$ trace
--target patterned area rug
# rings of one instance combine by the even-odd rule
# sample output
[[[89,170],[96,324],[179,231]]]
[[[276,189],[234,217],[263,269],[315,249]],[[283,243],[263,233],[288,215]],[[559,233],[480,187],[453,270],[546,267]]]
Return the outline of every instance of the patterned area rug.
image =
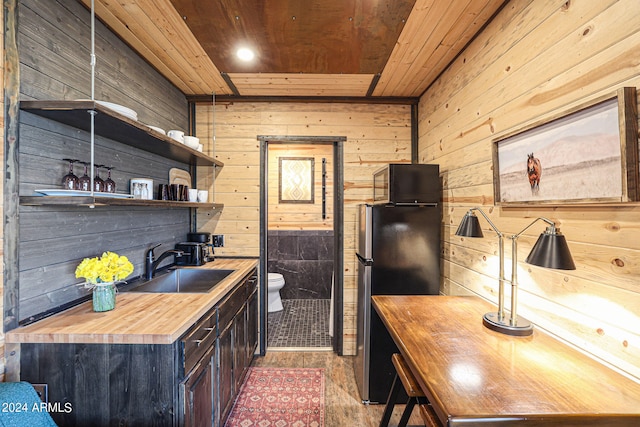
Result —
[[[227,427],[324,427],[324,369],[290,368],[265,368],[251,367],[249,371],[231,412],[225,425]]]

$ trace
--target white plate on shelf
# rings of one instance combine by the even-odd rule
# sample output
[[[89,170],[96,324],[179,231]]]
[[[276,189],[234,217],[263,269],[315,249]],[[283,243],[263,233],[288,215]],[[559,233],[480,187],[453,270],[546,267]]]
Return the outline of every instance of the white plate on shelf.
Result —
[[[117,104],[105,101],[95,100],[96,103],[101,105],[118,113],[135,121],[138,121],[138,116],[136,111],[127,107]],[[78,101],[91,101],[86,99],[82,99]]]
[[[105,101],[96,100],[95,102],[106,107],[123,115],[124,116],[136,121],[138,120],[137,112],[127,107],[117,104]]]
[[[74,190],[60,189],[35,189],[34,191],[36,196],[66,196],[70,197],[91,196],[91,193],[87,191]],[[131,198],[134,196],[127,194],[119,193],[93,192],[94,197],[122,198]]]
[[[157,132],[161,133],[162,135],[166,135],[166,131],[163,129],[155,126],[149,125],[145,125],[148,127]]]
[[[169,172],[169,184],[177,184],[182,185],[191,186],[191,176],[188,171],[176,168],[171,168]]]

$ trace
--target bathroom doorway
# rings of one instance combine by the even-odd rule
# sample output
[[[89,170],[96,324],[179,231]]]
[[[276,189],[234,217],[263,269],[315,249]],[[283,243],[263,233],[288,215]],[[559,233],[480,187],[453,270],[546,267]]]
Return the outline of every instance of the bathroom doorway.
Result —
[[[328,137],[259,137],[261,144],[261,278],[262,302],[261,348],[273,350],[332,350],[342,353],[342,277],[334,272],[342,272],[342,193],[335,190],[342,187],[342,138]]]

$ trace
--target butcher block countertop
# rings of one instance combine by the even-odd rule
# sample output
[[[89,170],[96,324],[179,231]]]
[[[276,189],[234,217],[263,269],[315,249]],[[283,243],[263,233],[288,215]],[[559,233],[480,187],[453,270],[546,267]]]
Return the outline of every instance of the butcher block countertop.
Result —
[[[5,339],[6,343],[75,343],[98,344],[170,344],[175,341],[243,279],[258,264],[256,259],[218,259],[203,266],[193,268],[206,269],[236,269],[208,293],[157,293],[119,292],[116,297],[116,309],[106,312],[93,312],[91,300],[57,314],[26,326],[15,329],[6,333]]]

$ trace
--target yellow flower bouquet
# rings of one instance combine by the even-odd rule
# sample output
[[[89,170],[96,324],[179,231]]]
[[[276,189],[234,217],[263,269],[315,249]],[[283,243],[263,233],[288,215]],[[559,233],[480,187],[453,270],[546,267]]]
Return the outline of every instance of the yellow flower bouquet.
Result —
[[[122,281],[132,273],[134,268],[131,262],[124,256],[120,256],[113,252],[104,252],[101,257],[85,258],[77,267],[75,273],[76,278],[85,278],[87,283],[95,285],[101,283],[112,283]]]
[[[124,256],[120,256],[113,252],[104,252],[101,257],[85,258],[77,267],[75,273],[76,278],[82,278],[86,279],[85,286],[93,289],[93,309],[98,312],[111,310],[115,308],[115,296],[116,290],[115,283],[123,281],[132,273],[134,268],[131,262]]]

